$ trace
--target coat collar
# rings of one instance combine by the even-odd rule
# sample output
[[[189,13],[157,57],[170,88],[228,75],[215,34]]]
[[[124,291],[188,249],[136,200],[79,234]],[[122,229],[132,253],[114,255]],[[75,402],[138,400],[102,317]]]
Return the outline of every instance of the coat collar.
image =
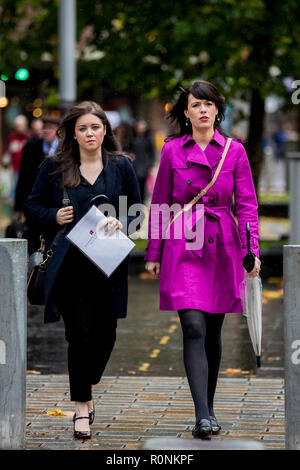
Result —
[[[213,141],[217,143],[219,146],[224,147],[226,142],[226,140],[222,134],[216,129],[215,128],[214,134],[211,140],[208,145],[210,145]],[[181,145],[184,146],[188,144],[190,143],[188,142],[195,142],[192,136],[188,134],[187,134],[181,137]]]
[[[204,165],[211,169],[212,169],[211,163],[215,162],[209,162],[207,155],[211,150],[215,152],[216,150],[213,149],[214,145],[212,146],[212,142],[216,142],[218,149],[218,154],[221,148],[225,146],[226,140],[220,133],[216,128],[214,134],[211,140],[208,144],[204,152],[200,147],[195,141],[191,135],[186,135],[181,138],[181,145],[184,151],[186,151],[186,157],[188,161]]]

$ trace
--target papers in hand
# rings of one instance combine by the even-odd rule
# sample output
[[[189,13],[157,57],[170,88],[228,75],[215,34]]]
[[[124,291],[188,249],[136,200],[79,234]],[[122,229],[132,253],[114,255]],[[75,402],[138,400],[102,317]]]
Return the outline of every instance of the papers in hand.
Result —
[[[95,264],[109,277],[132,250],[135,245],[124,233],[118,230],[112,235],[107,235],[104,229],[100,228],[107,219],[103,213],[95,206],[92,206],[85,216],[83,216],[80,220],[65,237],[76,246]]]

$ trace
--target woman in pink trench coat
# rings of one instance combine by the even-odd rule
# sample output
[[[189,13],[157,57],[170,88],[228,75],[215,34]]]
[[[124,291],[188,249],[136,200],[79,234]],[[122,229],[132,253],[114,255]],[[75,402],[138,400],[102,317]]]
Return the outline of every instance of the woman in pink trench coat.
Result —
[[[178,134],[167,139],[162,151],[161,160],[152,198],[149,222],[149,239],[146,252],[146,269],[156,277],[160,277],[160,310],[178,310],[183,332],[184,362],[196,412],[196,425],[193,431],[194,437],[209,439],[211,434],[217,434],[221,428],[214,414],[213,403],[221,356],[221,330],[225,313],[243,312],[242,299],[243,292],[241,288],[245,274],[242,261],[247,251],[246,242],[246,223],[250,222],[251,234],[251,250],[256,256],[255,266],[250,276],[258,275],[260,268],[258,241],[259,236],[258,227],[257,202],[250,166],[244,147],[240,141],[232,140],[222,168],[215,183],[192,209],[190,219],[182,215],[167,229],[170,218],[170,207],[179,208],[187,204],[211,181],[222,155],[227,139],[220,126],[220,121],[224,119],[225,107],[224,99],[213,85],[208,82],[198,80],[182,91],[168,116],[180,129]],[[238,227],[232,211],[233,197]]]

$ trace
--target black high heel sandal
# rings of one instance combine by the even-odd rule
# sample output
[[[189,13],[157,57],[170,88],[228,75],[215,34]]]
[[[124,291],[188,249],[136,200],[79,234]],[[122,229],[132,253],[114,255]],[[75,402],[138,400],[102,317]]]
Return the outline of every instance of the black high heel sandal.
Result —
[[[95,416],[95,410],[94,399],[93,401],[93,410],[89,412],[89,425],[93,424]],[[77,414],[74,414],[73,419],[73,423],[76,415]]]
[[[80,419],[88,419],[89,421],[89,416],[80,417],[76,417],[76,412],[73,417],[74,429],[74,438],[79,439],[90,439],[91,437],[91,432],[89,431],[76,431],[75,428],[75,422]]]
[[[94,399],[93,402],[93,410],[89,412],[89,423],[90,425],[93,424],[95,416],[95,408]]]

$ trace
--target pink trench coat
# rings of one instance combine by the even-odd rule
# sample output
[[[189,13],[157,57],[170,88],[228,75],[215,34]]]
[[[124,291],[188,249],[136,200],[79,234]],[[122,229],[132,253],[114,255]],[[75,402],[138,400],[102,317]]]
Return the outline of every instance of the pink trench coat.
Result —
[[[160,310],[197,309],[212,313],[226,313],[243,312],[243,291],[242,286],[245,275],[242,260],[247,251],[246,240],[246,222],[250,222],[251,234],[251,250],[259,257],[258,237],[259,238],[257,202],[249,161],[242,143],[236,139],[232,141],[218,179],[199,203],[203,204],[204,243],[202,248],[189,250],[185,236],[180,237],[174,236],[176,225],[183,223],[183,217],[171,226],[169,237],[163,240],[162,234],[165,230],[164,217],[170,218],[167,210],[158,221],[154,214],[154,205],[179,203],[181,207],[189,202],[202,189],[206,186],[213,176],[225,146],[226,140],[216,129],[212,140],[203,151],[191,136],[175,138],[166,142],[162,150],[161,161],[154,188],[149,217],[149,238],[147,246],[145,260],[161,262],[160,289]],[[235,210],[238,226],[232,211],[233,194],[235,203]]]

